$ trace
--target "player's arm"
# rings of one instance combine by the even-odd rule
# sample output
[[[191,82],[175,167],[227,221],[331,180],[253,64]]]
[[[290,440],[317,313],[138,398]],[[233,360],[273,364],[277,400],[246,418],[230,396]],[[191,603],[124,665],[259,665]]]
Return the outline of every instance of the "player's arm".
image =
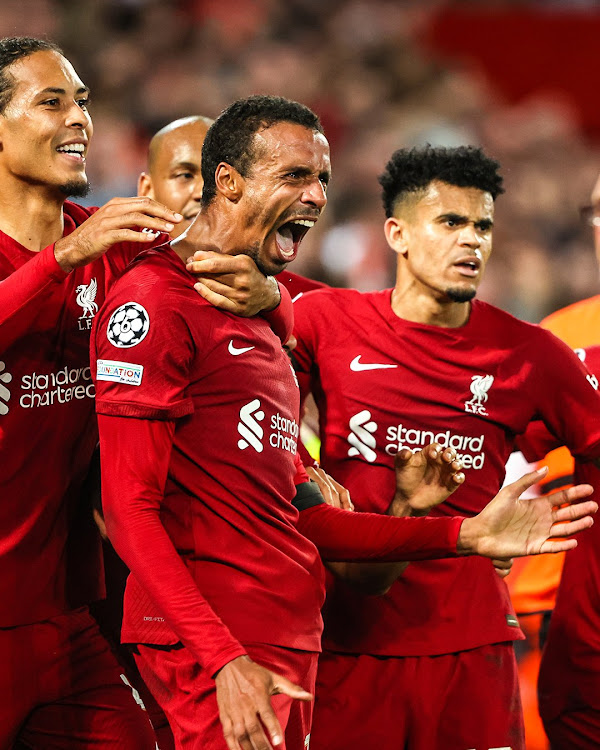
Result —
[[[590,485],[581,485],[532,500],[521,499],[521,494],[544,476],[546,469],[527,474],[516,482],[502,489],[480,514],[472,518],[451,517],[427,518],[395,518],[369,513],[352,513],[327,505],[320,496],[319,490],[299,486],[295,503],[300,511],[298,529],[316,545],[325,560],[387,562],[431,559],[476,554],[492,559],[501,559],[536,554],[564,551],[576,547],[576,540],[564,538],[590,527],[593,522],[591,515],[597,511],[598,505],[592,501],[579,502],[594,492]]]
[[[461,462],[456,459],[456,450],[433,443],[414,453],[406,448],[396,456],[396,492],[386,514],[397,517],[426,516],[432,508],[444,501],[465,480]],[[374,564],[330,562],[328,566],[335,574],[364,593],[371,595],[381,595],[386,593],[397,579],[405,570],[409,563],[403,562]],[[306,469],[314,481],[320,482],[320,487],[326,502],[335,506],[348,508],[351,502],[347,490],[320,469]]]
[[[208,673],[214,675],[220,715],[226,740],[230,748],[238,748],[238,742],[253,742],[252,747],[269,748],[282,744],[282,730],[269,702],[272,695],[283,693],[300,700],[309,700],[313,697],[297,685],[250,660],[243,647],[233,636],[202,595],[196,583],[174,547],[160,519],[160,506],[163,498],[176,421],[150,420],[99,414],[99,423],[104,514],[108,535],[117,552],[152,599],[169,625]],[[262,724],[271,739],[269,743]]]
[[[87,265],[103,255],[110,247],[119,243],[140,243],[140,250],[145,245],[150,245],[162,233],[168,233],[174,228],[174,224],[179,222],[184,218],[180,214],[173,212],[158,202],[146,197],[135,197],[131,198],[114,198],[95,212],[72,232],[55,243],[53,249],[56,262],[65,274],[78,267]]]
[[[228,256],[218,252],[198,250],[187,262],[186,268],[197,277],[195,288],[201,296],[216,307],[243,317],[250,317],[260,314],[266,318],[274,331],[285,344],[289,338],[293,328],[292,302],[288,292],[274,277],[264,275],[248,255]]]

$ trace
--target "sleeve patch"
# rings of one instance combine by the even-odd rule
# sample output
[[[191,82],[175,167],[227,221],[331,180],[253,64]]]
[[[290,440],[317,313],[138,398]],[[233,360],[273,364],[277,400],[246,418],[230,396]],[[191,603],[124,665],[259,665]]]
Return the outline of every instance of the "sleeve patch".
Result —
[[[99,359],[97,362],[97,374],[96,379],[106,381],[137,386],[141,385],[144,367],[141,365],[118,361]]]
[[[129,348],[138,344],[145,338],[149,331],[150,327],[150,321],[149,314],[143,306],[135,302],[129,302],[122,305],[113,312],[109,321],[107,328],[107,337],[109,342],[114,346],[120,348]]]

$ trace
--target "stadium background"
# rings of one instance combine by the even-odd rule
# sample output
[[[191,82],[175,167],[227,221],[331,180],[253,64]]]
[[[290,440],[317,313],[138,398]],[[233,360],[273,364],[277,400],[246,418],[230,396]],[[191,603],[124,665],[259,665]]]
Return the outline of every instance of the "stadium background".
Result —
[[[198,114],[214,117],[233,99],[253,93],[275,93],[305,102],[320,114],[332,146],[334,174],[326,216],[308,236],[293,270],[334,284],[367,290],[392,285],[395,261],[384,240],[377,177],[394,148],[428,142],[441,145],[478,144],[501,162],[508,192],[497,203],[494,253],[479,296],[533,323],[555,309],[599,292],[598,273],[590,228],[581,224],[578,208],[586,203],[600,167],[600,97],[596,94],[600,7],[598,0],[479,0],[466,3],[441,0],[68,0],[4,0],[0,5],[0,34],[41,36],[57,40],[91,90],[95,132],[87,168],[94,189],[87,202],[96,206],[116,195],[134,195],[139,172],[144,168],[148,142],[153,132],[177,117]],[[539,726],[528,726],[528,750],[542,750],[546,746]],[[534,701],[534,675],[525,700]]]

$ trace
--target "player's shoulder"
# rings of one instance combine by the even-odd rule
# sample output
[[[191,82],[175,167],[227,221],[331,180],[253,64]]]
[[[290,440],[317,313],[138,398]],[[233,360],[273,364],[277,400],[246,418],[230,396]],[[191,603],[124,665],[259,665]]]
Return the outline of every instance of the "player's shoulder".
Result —
[[[362,292],[356,289],[348,288],[324,287],[303,292],[297,296],[294,302],[295,307],[309,310],[315,307],[326,307],[328,306],[338,308],[342,305],[368,305],[372,297],[382,293],[376,292],[372,293]]]
[[[486,328],[490,334],[503,337],[519,336],[520,340],[526,339],[531,337],[536,338],[545,336],[547,332],[543,331],[538,324],[533,323],[519,319],[510,313],[495,306],[480,300],[474,300],[472,304],[472,318],[478,325]]]
[[[202,300],[193,288],[194,279],[187,271],[183,263],[167,243],[159,247],[143,251],[130,263],[123,273],[112,286],[106,300],[105,307],[113,307],[119,303],[133,298],[142,304],[146,303],[155,309],[168,308],[176,303],[181,297],[193,300]]]
[[[293,300],[306,293],[314,290],[328,288],[325,283],[296,274],[285,270],[277,276],[277,280],[286,287]]]

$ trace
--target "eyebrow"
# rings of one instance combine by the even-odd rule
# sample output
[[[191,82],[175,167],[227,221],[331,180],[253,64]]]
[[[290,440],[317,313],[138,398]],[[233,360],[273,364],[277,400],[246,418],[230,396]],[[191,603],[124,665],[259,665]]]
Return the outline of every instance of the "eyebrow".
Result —
[[[196,171],[200,169],[200,165],[197,163],[186,161],[177,161],[172,165],[171,170],[183,168],[192,171]]]
[[[64,95],[67,93],[65,89],[61,88],[53,87],[48,87],[39,92],[41,96],[42,95],[51,93],[55,94]],[[78,88],[75,94],[89,93],[90,89],[86,86]]]
[[[450,220],[458,224],[464,224],[469,222],[469,217],[450,212],[439,216],[438,217],[438,221],[442,222]],[[472,222],[477,226],[484,231],[493,227],[493,221],[487,218],[483,218]]]

